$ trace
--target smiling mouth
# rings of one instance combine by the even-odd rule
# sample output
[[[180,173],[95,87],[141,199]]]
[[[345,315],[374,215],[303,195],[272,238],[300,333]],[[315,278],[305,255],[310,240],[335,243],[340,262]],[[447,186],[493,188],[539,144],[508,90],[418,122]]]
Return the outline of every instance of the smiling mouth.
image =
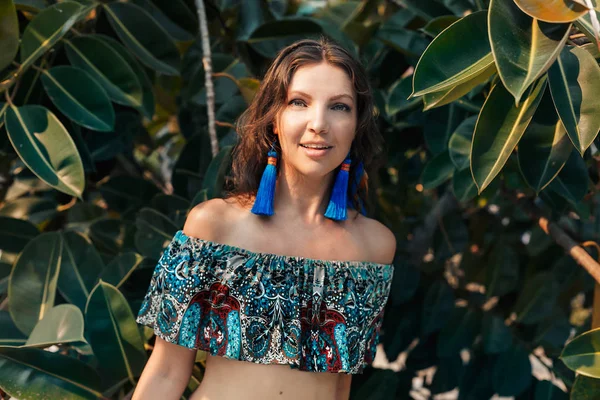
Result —
[[[333,146],[316,147],[308,146],[300,144],[300,146],[308,149],[321,150],[329,149],[333,147]]]

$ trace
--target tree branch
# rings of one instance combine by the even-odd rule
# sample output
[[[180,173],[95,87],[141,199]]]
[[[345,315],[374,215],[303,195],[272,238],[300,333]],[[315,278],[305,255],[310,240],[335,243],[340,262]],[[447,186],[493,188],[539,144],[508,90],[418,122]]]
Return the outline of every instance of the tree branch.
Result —
[[[540,217],[537,222],[544,232],[554,239],[555,242],[566,250],[577,263],[581,266],[594,278],[596,282],[600,282],[600,265],[581,246],[565,233],[563,229],[559,227],[556,223],[550,221],[544,217]]]
[[[203,56],[202,60],[205,73],[205,82],[207,99],[208,128],[211,145],[212,154],[213,158],[217,155],[219,150],[218,145],[218,141],[216,133],[215,118],[215,98],[214,87],[212,77],[212,70],[211,53],[205,8],[203,0],[196,0],[196,5],[200,27],[200,31],[202,42]]]

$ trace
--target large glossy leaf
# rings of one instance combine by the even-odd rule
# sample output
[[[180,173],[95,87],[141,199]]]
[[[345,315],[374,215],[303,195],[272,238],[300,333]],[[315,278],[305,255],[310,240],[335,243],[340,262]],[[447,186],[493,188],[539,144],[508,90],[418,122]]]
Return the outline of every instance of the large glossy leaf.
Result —
[[[513,248],[499,240],[494,246],[490,254],[486,268],[486,293],[488,297],[498,296],[502,296],[516,289],[519,281],[519,257]]]
[[[181,59],[175,44],[164,29],[143,9],[135,4],[120,2],[115,2],[104,5],[110,24],[124,44],[147,66],[166,75],[179,75],[181,66]]]
[[[60,111],[75,122],[87,128],[99,131],[110,131],[114,128],[115,114],[109,98],[102,86],[98,83],[84,70],[68,66],[59,66],[51,68],[40,76],[49,97]]]
[[[513,342],[513,339],[511,331],[506,325],[502,317],[488,313],[484,313],[482,330],[483,342],[483,348],[484,352],[489,354],[502,353],[508,350],[511,346]]]
[[[133,0],[130,2],[145,10],[168,34],[175,41],[194,41],[194,35],[181,27],[176,23],[177,19],[172,20],[165,15],[165,12],[170,8],[163,3],[164,9],[159,8],[155,1],[147,0]],[[173,2],[175,6],[182,6],[187,9],[182,0],[178,0]],[[182,13],[181,16],[192,16],[195,14],[189,11],[189,8],[187,13]],[[196,21],[196,32],[198,25]]]
[[[0,212],[0,265],[7,264],[8,268],[12,268],[12,265],[16,259],[18,253],[20,253],[27,243],[39,234],[37,227],[28,221],[4,216]]]
[[[8,109],[5,115],[6,126],[9,138],[14,148],[28,168],[49,185],[58,190],[73,196],[81,197],[85,184],[83,165],[75,144],[65,128],[54,114],[44,107],[36,105],[27,105],[22,107],[12,107]]]
[[[133,236],[135,227],[131,222],[120,219],[105,218],[96,220],[89,228],[90,238],[99,251],[115,255],[124,251],[134,250]]]
[[[114,49],[105,42],[92,35],[82,35],[69,40],[65,40],[66,45],[66,53],[71,63],[72,64],[90,73],[102,86],[114,102],[133,107],[138,108],[142,107],[143,95],[141,84],[134,71],[124,58]]]
[[[483,84],[488,81],[491,76],[496,73],[496,66],[492,63],[480,73],[474,76],[469,80],[453,87],[430,93],[423,94],[424,110],[428,110],[435,107],[439,107],[450,103],[462,97],[471,91],[479,85]]]
[[[378,30],[376,34],[376,38],[383,43],[398,52],[410,57],[419,57],[425,50],[427,48],[428,42],[422,35],[415,31],[387,23]]]
[[[43,319],[38,322],[29,336],[25,345],[28,347],[47,347],[54,344],[85,342],[84,333],[84,321],[83,314],[80,309],[70,304],[61,304],[50,309],[46,314]]]
[[[432,245],[434,257],[436,257],[438,262],[442,262],[456,254],[464,251],[470,241],[469,236],[469,231],[462,217],[457,213],[449,213],[439,220],[434,232]]]
[[[561,310],[555,310],[553,313],[537,325],[532,343],[538,344],[544,347],[546,353],[550,357],[554,357],[559,356],[565,344],[571,335],[572,326],[567,317]],[[556,276],[557,281],[562,284],[560,289],[564,291],[565,283],[569,285],[569,279],[562,276]],[[578,276],[574,278],[579,280],[580,274]],[[559,279],[565,279],[564,282]],[[581,272],[579,269],[577,272]]]
[[[154,196],[151,202],[153,208],[169,218],[177,226],[183,226],[187,215],[187,212],[190,208],[190,201],[180,196],[174,195],[168,195],[160,192],[158,195]]]
[[[426,164],[421,177],[423,188],[427,190],[435,188],[443,183],[451,177],[455,169],[448,152],[445,151],[437,155],[436,155]]]
[[[113,160],[120,154],[132,151],[135,138],[142,137],[147,138],[147,133],[142,122],[142,118],[139,113],[131,110],[121,108],[116,115],[115,129],[111,132],[107,132],[101,135],[93,134],[85,135],[85,144],[89,152],[91,158],[94,162]]]
[[[70,400],[95,399],[105,399],[100,390],[100,380],[96,371],[88,365],[72,357],[35,348],[0,348],[0,387],[11,396],[23,400],[53,399]]]
[[[584,375],[585,374],[579,374],[576,378],[571,390],[571,395],[570,399],[575,400],[593,400],[600,391],[600,379],[596,378],[592,378]]]
[[[433,395],[436,395],[452,391],[459,385],[461,376],[464,372],[464,366],[460,355],[455,355],[453,356],[441,358],[430,386],[428,387]]]
[[[151,198],[160,192],[158,188],[148,180],[131,176],[123,175],[113,177],[102,185],[100,187],[100,192],[110,207],[119,212],[124,212],[150,204]]]
[[[515,4],[525,13],[532,17],[542,21],[554,23],[562,23],[571,22],[579,18],[587,12],[587,8],[583,5],[571,0],[514,0]]]
[[[137,229],[135,237],[136,246],[142,255],[152,258],[158,259],[162,250],[171,239],[178,229],[176,225],[164,215],[150,208],[144,208],[139,213],[136,219],[136,223]]]
[[[336,4],[329,3],[322,11],[315,15],[319,21],[323,21],[330,27],[336,27],[340,34],[346,36],[351,43],[355,43],[362,47],[372,38],[374,31],[380,28],[378,23],[365,23],[364,21],[369,12],[369,8],[373,7],[374,2],[351,0],[352,1],[340,2]],[[339,36],[331,35],[334,40],[339,40]],[[340,43],[346,48],[346,43]],[[330,29],[326,28],[329,36]]]
[[[19,28],[16,9],[12,0],[5,0],[0,5],[0,71],[6,67],[15,59],[19,45]]]
[[[414,98],[407,101],[412,89],[412,77],[408,76],[400,79],[390,88],[390,92],[386,104],[386,111],[387,115],[391,116],[399,112],[406,111],[415,108],[421,103],[422,99],[420,98]]]
[[[70,1],[67,1],[55,4],[41,11],[27,26],[23,34],[21,41],[20,60],[21,58],[21,69],[26,68],[41,56],[50,48],[56,44],[72,26],[77,20],[84,9],[80,4]]]
[[[130,382],[135,383],[135,377],[141,373],[147,359],[140,333],[135,321],[134,316],[124,296],[112,285],[101,280],[90,295],[85,313],[86,329],[93,350],[100,363],[99,369],[103,377],[103,387],[109,387],[127,378]]]
[[[4,123],[4,114],[7,109],[8,109],[9,105],[9,104],[4,102],[0,102],[0,129],[3,127]]]
[[[104,267],[103,261],[95,248],[87,238],[79,233],[72,231],[62,233],[64,243],[61,267],[58,282],[58,288],[61,294],[66,300],[80,308],[84,312],[87,300],[91,291],[95,286]]]
[[[491,67],[493,63],[493,58],[489,42],[487,38],[487,25],[486,14],[483,10],[471,14],[459,20],[446,29],[433,40],[422,55],[415,69],[413,77],[413,92],[411,96],[418,96],[451,88],[469,81],[475,77],[480,75]],[[466,47],[470,51],[463,51]]]
[[[236,38],[238,41],[247,40],[254,31],[259,27],[264,24],[274,20],[273,16],[269,9],[263,5],[265,3],[251,2],[240,2],[239,7],[239,14],[238,23],[236,27]]]
[[[571,143],[552,103],[550,92],[546,91],[537,110],[519,143],[518,156],[519,167],[527,183],[538,193],[546,187],[558,174],[565,164],[571,153],[572,147]]]
[[[260,86],[260,81],[254,78],[243,77],[237,80],[237,84],[241,94],[247,106],[251,104]]]
[[[374,23],[367,26],[353,22],[344,30],[343,30],[337,25],[329,21],[319,18],[313,18],[312,20],[322,27],[323,34],[331,38],[335,41],[352,55],[358,58],[358,45],[365,44],[373,35],[374,31],[380,29],[379,24]],[[356,29],[352,29],[351,27],[356,27]]]
[[[517,107],[514,103],[512,96],[500,82],[494,86],[485,102],[478,119],[474,133],[471,151],[471,169],[480,194],[488,186],[501,170],[508,158],[519,141],[535,112],[544,92],[546,85],[546,76],[533,85],[526,95],[524,101]]]
[[[24,345],[27,340],[27,336],[24,334],[17,328],[12,319],[9,312],[7,311],[0,310],[0,326],[3,328],[0,331],[0,346],[17,346]]]
[[[197,34],[199,29],[199,25],[195,8],[193,8],[193,3],[191,10],[189,6],[191,3],[184,0],[152,0],[153,4],[157,6],[170,20],[175,22],[187,31],[193,34]]]
[[[598,54],[599,49],[596,43],[597,39],[596,28],[595,30],[594,24],[591,19],[590,13],[587,13],[575,21],[574,24],[579,30],[587,36],[591,43],[589,43],[581,47],[590,46],[589,52],[590,51],[594,52],[591,54]]]
[[[549,189],[563,197],[573,204],[575,204],[583,199],[588,189],[588,184],[589,178],[586,163],[575,149],[573,149],[568,159],[563,168],[552,182],[548,186]]]
[[[56,214],[57,203],[51,200],[39,197],[32,196],[30,197],[23,197],[5,202],[3,206],[0,210],[0,215],[27,221],[34,225],[44,224]],[[36,181],[41,182],[38,178],[34,176]],[[32,188],[27,188],[29,192]]]
[[[535,393],[534,400],[569,400],[569,394],[565,392],[556,384],[551,381],[547,380],[539,380],[535,385]],[[573,397],[574,399],[577,397]]]
[[[418,288],[421,277],[420,270],[403,258],[400,257],[394,261],[394,273],[392,283],[392,291],[390,294],[390,301],[395,306],[399,306],[412,298]]]
[[[14,2],[17,10],[21,10],[33,13],[38,13],[49,5],[46,0],[15,0]]]
[[[437,108],[427,111],[422,114],[423,133],[427,149],[434,155],[447,151],[449,139],[454,131],[460,124],[465,117],[465,113],[454,104],[449,104],[448,106]]]
[[[448,148],[451,160],[457,169],[462,170],[470,166],[470,160],[471,143],[477,120],[477,116],[472,116],[462,121],[451,136],[448,144]]]
[[[524,392],[531,384],[532,378],[532,367],[527,350],[522,345],[514,345],[506,351],[500,354],[494,366],[492,383],[495,390],[499,395],[508,397],[513,396],[517,396]]]
[[[318,17],[338,26],[343,30],[348,30],[352,23],[356,21],[364,9],[365,2],[352,0],[346,2],[333,5],[328,4],[326,8],[319,13]]]
[[[62,261],[61,256],[63,245],[63,240],[59,233],[50,232],[39,235],[28,243],[15,263],[10,278],[8,290],[9,310],[14,323],[22,332],[29,334],[38,323],[54,305],[58,277]]]
[[[489,28],[489,39],[499,75],[508,91],[512,94],[516,105],[518,105],[527,88],[545,72],[556,59],[567,40],[570,24],[551,24],[532,18],[525,14],[516,6],[512,0],[491,0],[488,16]]]
[[[523,324],[534,324],[539,322],[552,313],[558,294],[558,284],[553,276],[548,272],[544,271],[538,273],[526,281],[515,306],[516,320]]]
[[[490,373],[493,369],[496,359],[478,351],[473,351],[461,379],[459,387],[459,393],[458,400],[468,400],[491,399],[494,395],[494,390],[492,386],[492,374]]]
[[[478,195],[477,187],[473,179],[471,172],[469,168],[464,169],[460,170],[457,169],[453,174],[452,181],[452,189],[455,196],[458,201],[462,203],[468,202],[474,198]]]
[[[438,17],[428,22],[424,27],[419,29],[421,31],[433,38],[440,34],[440,33],[461,18],[453,15],[447,15],[445,16]]]
[[[100,279],[114,286],[118,289],[124,283],[140,264],[143,260],[142,256],[133,252],[128,252],[117,255],[117,257],[110,262],[102,272]]]
[[[102,35],[96,35],[95,38],[102,40],[113,48],[126,62],[132,69],[140,82],[142,90],[142,107],[141,109],[145,116],[150,119],[153,117],[155,109],[155,100],[152,83],[146,72],[132,54],[118,41],[108,36]]]
[[[440,332],[437,344],[437,355],[440,357],[449,357],[455,355],[459,355],[461,350],[465,348],[470,348],[478,333],[479,333],[480,319],[475,309],[464,307],[455,307],[451,313],[450,319]]]
[[[225,182],[225,175],[227,172],[231,163],[231,159],[233,146],[224,146],[210,163],[203,181],[202,189],[207,189],[207,194],[209,198],[219,197]]]
[[[574,146],[582,155],[597,135],[600,128],[600,114],[598,110],[600,106],[600,100],[598,96],[600,92],[600,68],[592,55],[583,49],[568,46],[564,48],[560,55],[548,72],[548,79],[553,100],[560,118]]]
[[[559,358],[571,369],[582,375],[599,379],[600,377],[600,327],[583,333],[567,343]]]
[[[425,336],[439,330],[445,325],[449,318],[451,312],[454,307],[454,294],[451,287],[444,281],[437,281],[429,287],[423,304],[421,325],[422,333]]]
[[[269,58],[273,58],[280,49],[292,43],[297,40],[305,38],[311,35],[317,35],[323,32],[323,28],[317,23],[309,19],[301,18],[290,18],[290,19],[268,22],[262,25],[255,30],[248,39],[247,42],[253,49],[263,56]]]

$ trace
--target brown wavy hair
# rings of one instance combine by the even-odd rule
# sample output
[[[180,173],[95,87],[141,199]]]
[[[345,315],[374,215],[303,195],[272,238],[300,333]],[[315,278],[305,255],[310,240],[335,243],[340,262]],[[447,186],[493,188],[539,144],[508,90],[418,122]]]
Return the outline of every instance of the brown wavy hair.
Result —
[[[233,189],[227,192],[226,198],[237,196],[246,204],[255,198],[263,172],[267,164],[267,153],[273,144],[278,154],[282,154],[277,138],[273,131],[273,125],[279,112],[285,107],[289,85],[296,70],[302,66],[318,64],[324,62],[342,68],[348,75],[352,82],[357,98],[357,132],[351,147],[351,160],[350,177],[354,177],[357,165],[362,161],[365,170],[357,191],[351,200],[354,209],[361,211],[359,200],[369,209],[368,194],[368,173],[379,167],[380,155],[384,150],[383,139],[377,127],[374,110],[373,97],[365,69],[350,53],[330,39],[322,37],[317,40],[306,39],[298,41],[282,49],[269,67],[251,104],[239,118],[236,127],[239,138],[232,152],[232,165]],[[352,187],[349,181],[349,192]]]

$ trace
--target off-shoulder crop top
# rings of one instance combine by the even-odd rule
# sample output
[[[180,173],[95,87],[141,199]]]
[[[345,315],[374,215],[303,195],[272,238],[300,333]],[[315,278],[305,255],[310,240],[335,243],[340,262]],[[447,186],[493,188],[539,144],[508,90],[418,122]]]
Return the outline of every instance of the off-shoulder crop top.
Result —
[[[393,264],[383,264],[361,261],[323,260],[250,251],[237,247],[192,237],[178,231],[165,250],[154,270],[149,287],[136,319],[138,323],[152,327],[157,336],[171,343],[232,359],[264,364],[288,364],[291,368],[306,371],[357,374],[373,362],[379,340],[384,308],[388,298],[393,274]]]

